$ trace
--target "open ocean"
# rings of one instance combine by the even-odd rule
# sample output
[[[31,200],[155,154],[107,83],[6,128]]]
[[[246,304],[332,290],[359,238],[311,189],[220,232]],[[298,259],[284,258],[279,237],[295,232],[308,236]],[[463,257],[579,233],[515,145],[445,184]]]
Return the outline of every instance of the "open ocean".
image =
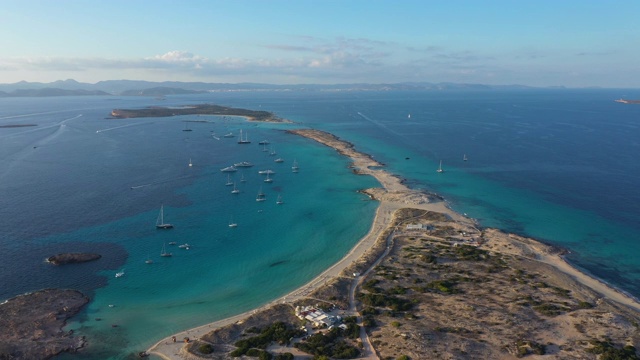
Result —
[[[277,298],[303,284],[337,261],[368,231],[377,205],[356,190],[378,185],[373,178],[351,174],[349,160],[333,150],[282,130],[303,127],[329,131],[386,164],[389,171],[405,178],[409,186],[443,195],[453,209],[478,220],[483,227],[494,227],[535,238],[568,249],[570,263],[636,297],[640,297],[640,166],[640,106],[615,103],[614,98],[640,98],[640,90],[536,90],[508,91],[376,92],[226,92],[168,97],[163,101],[142,97],[0,98],[0,125],[33,124],[38,126],[0,129],[0,301],[26,292],[53,287],[80,289],[92,298],[85,311],[66,327],[88,337],[88,347],[79,354],[59,356],[63,359],[124,359],[175,332],[247,311]],[[107,118],[113,108],[192,105],[204,102],[272,112],[296,124],[250,123],[235,117],[193,116],[117,120]],[[104,255],[100,261],[54,268],[43,260],[52,254],[86,250]],[[246,160],[256,165],[230,175],[241,193],[233,195],[221,168]],[[155,221],[162,204],[166,221],[176,225],[173,230],[156,230]],[[242,130],[253,143],[241,146],[223,134]],[[277,172],[270,184],[257,171],[270,168]],[[254,201],[261,186],[267,196],[265,203]],[[272,156],[257,141],[269,139]],[[174,257],[160,258],[163,243]],[[294,159],[301,166],[298,174],[290,171]],[[188,251],[167,243],[190,244]],[[440,160],[446,173],[436,173]],[[237,228],[228,227],[230,220],[239,224]],[[275,204],[280,194],[285,204]]]

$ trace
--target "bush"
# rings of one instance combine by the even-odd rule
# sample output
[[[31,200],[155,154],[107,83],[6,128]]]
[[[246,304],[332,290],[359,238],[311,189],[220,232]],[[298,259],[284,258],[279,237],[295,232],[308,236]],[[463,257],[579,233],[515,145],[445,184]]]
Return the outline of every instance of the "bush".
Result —
[[[279,354],[274,357],[274,360],[292,360],[294,359],[294,355],[292,353],[286,352],[288,353]]]
[[[213,348],[210,344],[202,344],[198,347],[198,351],[203,354],[209,354],[213,353],[214,349]]]

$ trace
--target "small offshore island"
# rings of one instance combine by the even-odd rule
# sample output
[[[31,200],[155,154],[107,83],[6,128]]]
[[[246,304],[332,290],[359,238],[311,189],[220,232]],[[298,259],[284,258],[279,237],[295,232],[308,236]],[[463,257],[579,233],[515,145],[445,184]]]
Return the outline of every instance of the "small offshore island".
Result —
[[[61,253],[47,258],[47,262],[48,262],[54,265],[60,265],[80,263],[101,259],[101,255],[92,253]]]
[[[249,356],[264,359],[328,359],[332,358],[397,359],[515,359],[529,356],[533,359],[638,359],[636,348],[640,343],[640,302],[569,265],[562,257],[563,251],[535,240],[491,229],[482,229],[472,220],[453,211],[436,195],[410,189],[396,176],[382,169],[383,165],[368,155],[355,150],[353,145],[331,134],[316,130],[300,129],[288,131],[328,146],[351,159],[353,173],[374,176],[383,187],[360,190],[380,203],[370,230],[344,258],[302,287],[258,309],[179,333],[160,341],[143,354],[153,354],[165,359],[225,359]]]
[[[185,115],[207,115],[230,116],[239,116],[244,117],[252,121],[275,122],[286,122],[282,119],[269,112],[228,107],[210,104],[200,104],[200,105],[177,107],[149,107],[141,109],[113,109],[110,115],[114,118],[122,119],[129,118],[154,117],[167,117]]]

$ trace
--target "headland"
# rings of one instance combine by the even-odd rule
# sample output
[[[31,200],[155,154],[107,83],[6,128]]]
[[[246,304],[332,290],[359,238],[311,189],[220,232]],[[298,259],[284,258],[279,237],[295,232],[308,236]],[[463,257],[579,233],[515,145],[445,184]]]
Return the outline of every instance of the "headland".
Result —
[[[634,100],[622,99],[618,99],[614,101],[617,102],[627,104],[640,104],[640,100]]]
[[[360,358],[461,359],[476,358],[513,359],[529,356],[549,355],[553,358],[576,358],[595,359],[598,354],[636,360],[636,347],[640,342],[640,303],[614,288],[574,268],[562,258],[563,250],[531,239],[493,229],[482,229],[473,220],[451,210],[439,196],[407,188],[401,179],[383,169],[383,165],[368,155],[355,150],[353,145],[326,132],[304,129],[288,131],[328,146],[351,159],[354,173],[376,177],[382,187],[361,191],[380,203],[370,230],[343,259],[300,288],[255,310],[176,334],[159,342],[147,351],[164,359],[225,358],[238,351],[269,352],[285,358],[311,358],[309,351],[321,341],[337,336],[341,349],[356,348]],[[294,308],[309,305],[323,309],[328,314],[342,317],[349,330],[330,330],[306,325],[307,334],[279,343],[262,344],[250,349],[254,336],[280,320],[295,330],[304,323],[293,316]]]
[[[85,342],[84,337],[74,337],[72,331],[66,332],[62,330],[68,319],[78,313],[90,300],[77,290],[46,289],[15,297],[8,300],[0,305],[0,327],[2,335],[0,339],[0,359],[47,359],[63,352],[74,352],[82,347]]]

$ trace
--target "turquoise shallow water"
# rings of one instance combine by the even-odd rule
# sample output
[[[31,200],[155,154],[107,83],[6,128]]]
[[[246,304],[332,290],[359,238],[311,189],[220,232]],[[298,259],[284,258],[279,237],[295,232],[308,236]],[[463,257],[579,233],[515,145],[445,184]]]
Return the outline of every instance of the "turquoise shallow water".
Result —
[[[333,132],[384,163],[390,171],[404,177],[409,186],[442,194],[453,208],[479,220],[481,224],[534,237],[569,249],[571,262],[636,296],[640,295],[640,263],[636,257],[640,219],[639,167],[633,157],[640,146],[637,140],[640,107],[622,106],[611,100],[622,96],[616,91],[529,91],[508,93],[472,92],[221,93],[168,97],[166,103],[144,98],[0,99],[0,124],[37,123],[37,127],[0,129],[0,217],[5,224],[0,243],[5,251],[0,254],[0,298],[45,287],[81,288],[93,298],[84,315],[68,326],[91,340],[85,353],[61,358],[122,359],[175,332],[251,309],[278,297],[304,283],[342,257],[369,228],[376,204],[355,191],[377,185],[372,178],[352,175],[347,160],[331,149],[282,131],[293,127],[311,127]],[[155,105],[185,105],[206,102],[271,111],[297,122],[291,125],[245,123],[242,119],[203,117],[119,120],[104,119],[111,109]],[[51,268],[41,260],[52,253],[77,250],[101,252],[102,260],[69,268]],[[257,164],[244,172],[247,183],[239,183],[240,172],[232,175],[242,193],[233,196],[220,169],[240,160]],[[164,204],[166,220],[176,225],[174,230],[160,231],[153,228],[160,204]],[[256,143],[266,137],[285,162],[277,165]],[[173,258],[159,258],[161,246],[171,241],[191,244],[189,251],[172,246]],[[221,135],[246,131],[253,144],[239,145]],[[264,183],[257,170],[269,167],[276,171],[273,184]],[[257,204],[254,199],[261,185],[267,195],[267,202]],[[183,132],[185,120],[209,121],[189,124],[192,132]],[[294,158],[300,165],[300,173],[289,172]],[[442,159],[447,173],[434,172]],[[282,194],[285,204],[275,205],[276,194]],[[227,227],[231,218],[240,225],[234,229]],[[124,269],[126,276],[116,279],[113,274]],[[150,256],[155,264],[143,263]]]

